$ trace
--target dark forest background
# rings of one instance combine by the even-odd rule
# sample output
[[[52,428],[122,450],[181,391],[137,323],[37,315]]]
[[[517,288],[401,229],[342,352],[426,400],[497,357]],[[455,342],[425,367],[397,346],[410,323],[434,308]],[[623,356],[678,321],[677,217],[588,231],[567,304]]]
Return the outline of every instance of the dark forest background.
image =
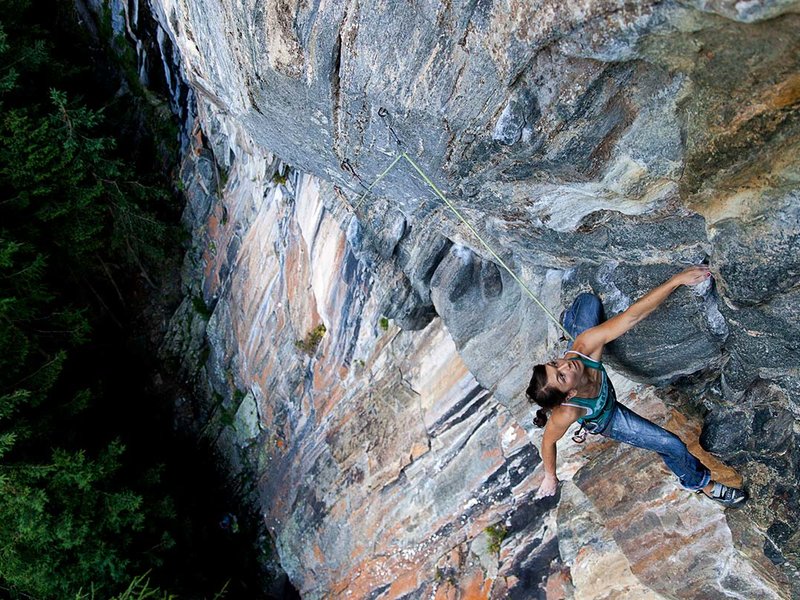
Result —
[[[12,598],[164,598],[265,597],[263,577],[256,563],[250,515],[228,491],[210,447],[172,430],[173,388],[163,382],[171,376],[154,359],[164,317],[179,301],[179,272],[184,248],[179,222],[182,199],[171,175],[178,161],[178,126],[150,90],[142,90],[136,78],[135,58],[111,32],[110,23],[99,23],[100,39],[92,38],[80,27],[71,2],[51,0],[0,0],[0,595]]]

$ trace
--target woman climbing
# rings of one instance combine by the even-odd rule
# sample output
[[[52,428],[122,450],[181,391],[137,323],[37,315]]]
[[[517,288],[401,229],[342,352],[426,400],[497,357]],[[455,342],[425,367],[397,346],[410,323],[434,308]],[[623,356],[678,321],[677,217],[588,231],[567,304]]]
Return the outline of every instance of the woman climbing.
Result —
[[[564,326],[576,340],[563,358],[535,366],[527,392],[528,399],[542,407],[537,413],[535,424],[545,427],[541,451],[545,475],[537,496],[549,496],[555,494],[558,482],[556,474],[556,443],[574,422],[583,426],[574,439],[581,442],[585,432],[597,434],[658,453],[684,488],[702,493],[726,506],[741,506],[747,499],[747,492],[711,480],[711,472],[687,448],[677,436],[633,412],[618,401],[612,384],[600,360],[605,345],[622,335],[652,312],[680,285],[696,285],[711,276],[707,266],[697,266],[685,270],[652,290],[622,313],[602,323],[602,305],[595,295],[586,293],[579,295],[564,316]],[[548,421],[547,410],[552,414]]]

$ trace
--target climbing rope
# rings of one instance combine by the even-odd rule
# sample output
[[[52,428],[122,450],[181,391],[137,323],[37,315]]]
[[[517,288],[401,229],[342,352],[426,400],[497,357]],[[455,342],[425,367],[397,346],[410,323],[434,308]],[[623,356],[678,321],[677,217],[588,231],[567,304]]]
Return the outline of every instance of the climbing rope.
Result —
[[[418,173],[425,183],[447,206],[478,240],[484,247],[511,276],[523,290],[546,314],[566,336],[570,340],[574,341],[573,337],[564,327],[561,323],[547,308],[494,250],[457,208],[440,190],[436,185],[417,163],[404,150],[394,158],[391,163],[365,190],[359,198],[353,209],[357,211],[371,190],[403,159]],[[387,119],[388,113],[385,108],[381,108],[378,113],[393,136],[399,148],[403,145],[401,141]],[[348,161],[342,161],[347,163],[348,167],[347,171],[362,183],[360,178]]]
[[[388,174],[405,154],[404,152],[396,157],[392,163],[369,185],[361,196],[358,201],[354,206],[354,211],[357,211],[363,201],[373,188],[378,183]]]

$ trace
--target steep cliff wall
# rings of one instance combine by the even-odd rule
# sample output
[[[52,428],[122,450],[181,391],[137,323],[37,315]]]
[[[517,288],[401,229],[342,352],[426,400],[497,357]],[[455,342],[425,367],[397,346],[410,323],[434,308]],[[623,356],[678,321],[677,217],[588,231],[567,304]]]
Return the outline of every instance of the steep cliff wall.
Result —
[[[194,239],[187,261],[187,299],[176,317],[172,344],[207,388],[208,404],[197,408],[230,454],[234,470],[258,475],[259,500],[288,574],[304,597],[681,598],[789,598],[798,588],[798,348],[800,80],[800,2],[363,2],[157,0],[157,7],[198,97],[198,135],[181,174],[191,199],[186,218]],[[523,394],[532,363],[563,350],[557,330],[403,161],[353,210],[361,189],[344,161],[369,184],[399,151],[386,123],[504,259],[557,315],[578,291],[593,289],[612,315],[686,263],[709,260],[716,285],[676,292],[659,311],[613,345],[609,357],[622,401],[682,435],[724,481],[740,477],[695,445],[702,425],[704,446],[738,469],[754,496],[747,508],[732,514],[677,488],[656,457],[595,438],[581,448],[568,439],[560,442],[560,473],[566,480],[557,499],[534,500],[541,473],[537,432]]]

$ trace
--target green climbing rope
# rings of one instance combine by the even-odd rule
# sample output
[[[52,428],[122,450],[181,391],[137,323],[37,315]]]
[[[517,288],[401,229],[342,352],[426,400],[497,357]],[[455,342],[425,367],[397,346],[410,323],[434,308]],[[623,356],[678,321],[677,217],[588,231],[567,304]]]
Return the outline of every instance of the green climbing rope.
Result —
[[[363,201],[377,183],[381,181],[394,167],[398,162],[405,154],[405,153],[397,156],[394,160],[366,189],[361,196],[357,202],[354,207],[354,211],[358,210]]]
[[[401,158],[405,159],[431,189],[450,209],[462,223],[466,226],[485,248],[511,276],[527,294],[545,313],[568,338],[574,341],[573,337],[560,322],[544,305],[528,287],[511,269],[483,238],[455,206],[439,189],[431,179],[404,150],[375,180],[360,197],[353,210],[356,210],[377,183],[381,180],[394,168]]]

